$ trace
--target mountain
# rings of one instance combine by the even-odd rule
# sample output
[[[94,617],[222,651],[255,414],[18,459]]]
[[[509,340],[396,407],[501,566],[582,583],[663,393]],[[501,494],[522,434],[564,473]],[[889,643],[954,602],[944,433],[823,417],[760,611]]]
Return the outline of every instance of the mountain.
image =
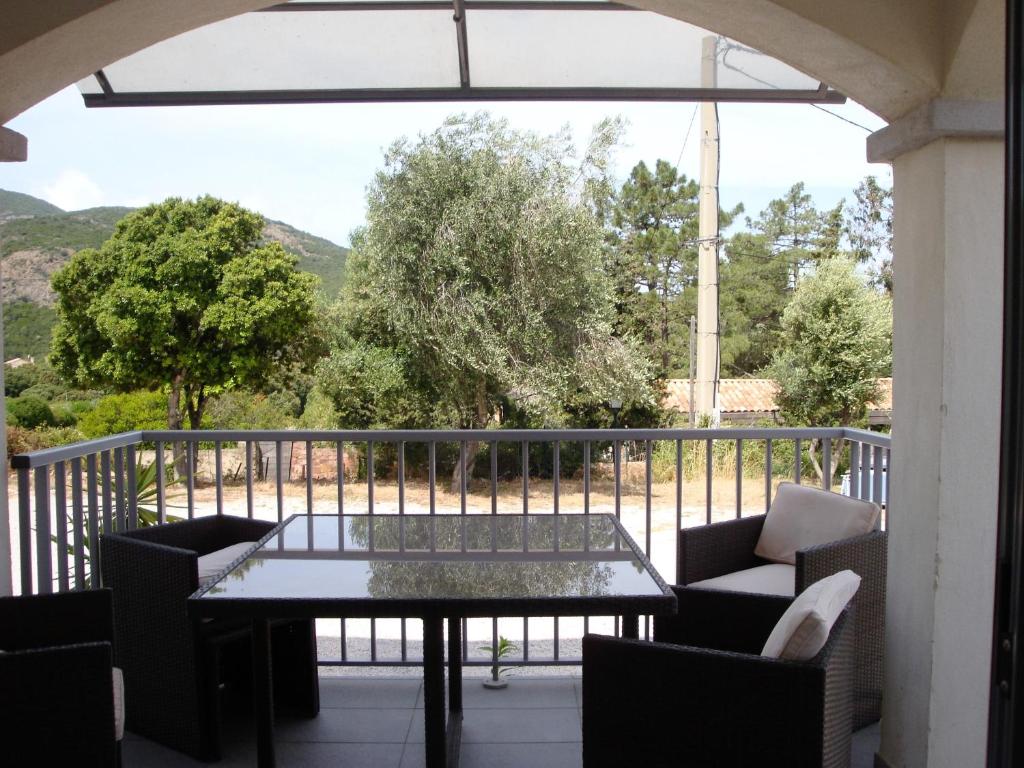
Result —
[[[47,202],[26,194],[4,190],[0,189],[0,222],[23,217],[63,213],[62,209]]]
[[[50,278],[75,252],[84,248],[98,248],[113,232],[117,221],[135,209],[124,207],[100,207],[68,212],[47,202],[23,193],[0,190],[0,256],[3,273],[2,298],[5,316],[15,319],[4,323],[5,358],[28,355],[41,356],[46,354],[54,318],[53,307],[55,297],[50,285]],[[341,286],[348,249],[282,222],[267,220],[264,235],[267,240],[280,242],[284,249],[298,257],[298,268],[320,276],[322,293],[328,300],[336,296]]]

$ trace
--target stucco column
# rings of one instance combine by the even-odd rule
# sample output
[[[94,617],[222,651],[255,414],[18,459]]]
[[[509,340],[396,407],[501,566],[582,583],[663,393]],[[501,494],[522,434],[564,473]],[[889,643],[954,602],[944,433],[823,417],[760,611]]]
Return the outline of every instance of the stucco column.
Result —
[[[998,117],[987,104],[959,123],[962,130],[917,131],[911,142],[898,124],[869,141],[869,155],[893,161],[895,199],[893,468],[888,566],[886,664],[880,763],[894,768],[983,766],[985,760],[993,596],[1000,416],[1003,226],[1003,143],[998,134]]]

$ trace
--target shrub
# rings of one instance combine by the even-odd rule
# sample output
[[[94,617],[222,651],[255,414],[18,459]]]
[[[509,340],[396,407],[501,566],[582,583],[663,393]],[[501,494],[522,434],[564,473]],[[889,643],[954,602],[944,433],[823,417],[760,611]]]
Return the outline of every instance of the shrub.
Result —
[[[8,419],[15,425],[31,429],[41,426],[55,426],[57,422],[52,411],[46,401],[38,397],[31,396],[9,399],[7,405]]]
[[[78,421],[78,429],[89,439],[118,433],[139,430],[161,430],[167,428],[167,419],[168,399],[166,393],[158,392],[138,391],[133,393],[109,395],[100,399],[93,409],[81,415]]]
[[[7,426],[7,457],[9,461],[12,456],[53,447],[77,442],[83,439],[83,435],[75,428],[44,428],[32,430],[17,426]]]

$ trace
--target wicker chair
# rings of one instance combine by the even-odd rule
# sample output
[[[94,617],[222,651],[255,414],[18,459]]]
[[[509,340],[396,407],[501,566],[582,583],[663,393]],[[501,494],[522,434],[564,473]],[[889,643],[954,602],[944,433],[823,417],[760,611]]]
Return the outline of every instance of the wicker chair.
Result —
[[[854,710],[853,725],[855,729],[879,720],[881,713],[886,581],[886,556],[887,534],[881,530],[797,551],[793,595],[799,594],[811,584],[844,569],[849,569],[861,576],[862,582],[854,602],[856,609],[855,639]],[[679,538],[677,584],[682,586],[763,565],[767,562],[753,554],[767,516],[761,515],[680,530]]]
[[[109,768],[120,764],[120,744],[115,735],[115,698],[112,681],[112,643],[113,635],[111,595],[108,589],[48,595],[0,598],[0,740],[3,746],[2,764],[14,766],[83,766]]]
[[[758,655],[772,629],[791,601],[781,597],[764,597],[734,593],[677,589],[679,616],[654,619],[654,642],[588,635],[583,640],[582,712],[584,768],[623,766],[709,768],[845,768],[850,765],[852,700],[852,607],[846,608],[833,627],[825,647],[811,661],[799,662],[765,658]]]
[[[199,588],[198,557],[238,543],[258,540],[274,527],[272,523],[227,516],[216,516],[104,535],[100,539],[101,572],[104,586],[113,589],[115,624],[114,658],[125,671],[128,729],[202,760],[219,760],[222,689],[232,689],[227,683],[237,683],[237,690],[248,690],[252,635],[248,621],[195,620],[188,616],[186,598]],[[319,707],[315,627],[310,619],[272,623],[272,636],[275,703],[281,709],[301,716],[316,717]]]

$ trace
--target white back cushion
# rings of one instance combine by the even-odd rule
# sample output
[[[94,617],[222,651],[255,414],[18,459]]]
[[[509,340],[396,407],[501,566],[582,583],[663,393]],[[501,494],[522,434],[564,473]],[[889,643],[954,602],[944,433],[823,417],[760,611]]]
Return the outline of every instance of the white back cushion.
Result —
[[[773,562],[795,564],[796,550],[844,539],[871,532],[880,516],[880,508],[872,502],[852,498],[820,489],[785,482],[780,484],[767,516],[754,552],[758,556]]]
[[[844,570],[811,585],[792,602],[772,631],[761,653],[765,657],[802,661],[810,660],[819,653],[826,643],[832,627],[859,587],[861,578],[849,570]]]

